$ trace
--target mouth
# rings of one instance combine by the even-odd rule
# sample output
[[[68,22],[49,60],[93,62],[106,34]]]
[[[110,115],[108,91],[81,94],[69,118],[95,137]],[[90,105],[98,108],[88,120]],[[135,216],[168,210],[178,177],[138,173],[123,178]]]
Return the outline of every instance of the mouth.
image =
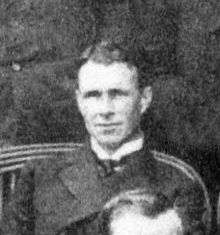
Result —
[[[122,123],[98,123],[100,124],[96,124],[96,126],[101,127],[115,127],[120,125]]]

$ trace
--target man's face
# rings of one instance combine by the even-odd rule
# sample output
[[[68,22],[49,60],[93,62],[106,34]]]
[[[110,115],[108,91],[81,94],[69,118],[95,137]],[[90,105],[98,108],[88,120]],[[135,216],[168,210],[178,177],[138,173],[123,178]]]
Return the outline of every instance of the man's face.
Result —
[[[92,62],[94,61],[89,61],[81,67],[78,76],[79,87],[76,93],[79,108],[84,119],[89,134],[98,141],[98,143],[104,147],[111,148],[118,147],[130,137],[139,127],[140,119],[141,115],[149,105],[151,100],[151,90],[148,86],[141,93],[138,87],[136,75],[136,70],[128,67],[125,63],[115,63],[108,65]]]

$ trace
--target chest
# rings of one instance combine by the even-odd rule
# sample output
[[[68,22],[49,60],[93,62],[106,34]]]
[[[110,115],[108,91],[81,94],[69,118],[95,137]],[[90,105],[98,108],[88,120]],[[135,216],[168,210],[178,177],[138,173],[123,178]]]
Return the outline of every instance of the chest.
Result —
[[[160,188],[167,184],[161,182],[165,182],[170,186],[173,176],[168,176],[164,173],[163,178],[166,176],[166,180],[160,180],[155,182],[155,175],[146,173],[146,169],[143,167],[126,167],[121,171],[116,172],[106,177],[101,177],[98,172],[95,166],[91,167],[91,165],[85,165],[82,167],[71,166],[62,171],[44,178],[40,177],[41,180],[35,185],[34,204],[36,219],[35,227],[36,233],[40,235],[45,234],[49,235],[54,234],[62,228],[67,226],[72,222],[77,221],[101,210],[107,201],[112,197],[118,194],[119,192],[134,189],[132,188],[143,187],[147,188],[150,192],[154,192],[158,187],[156,182],[160,182]]]

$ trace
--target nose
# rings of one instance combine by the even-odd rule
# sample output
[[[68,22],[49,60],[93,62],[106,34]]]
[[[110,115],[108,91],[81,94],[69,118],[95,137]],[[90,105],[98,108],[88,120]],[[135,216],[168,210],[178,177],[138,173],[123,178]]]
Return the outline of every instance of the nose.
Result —
[[[101,99],[99,110],[100,110],[99,114],[106,119],[107,119],[111,118],[114,114],[114,105],[112,100],[107,94],[105,97],[104,95]]]

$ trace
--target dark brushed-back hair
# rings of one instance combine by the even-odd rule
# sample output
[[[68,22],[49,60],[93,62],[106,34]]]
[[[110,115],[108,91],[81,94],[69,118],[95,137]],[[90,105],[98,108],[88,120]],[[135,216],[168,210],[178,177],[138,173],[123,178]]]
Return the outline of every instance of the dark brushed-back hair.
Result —
[[[100,63],[106,65],[110,65],[116,62],[125,64],[131,69],[135,69],[137,74],[138,81],[138,85],[140,89],[143,88],[148,85],[148,81],[146,73],[147,68],[140,50],[137,54],[137,50],[132,50],[132,48],[127,47],[122,44],[115,43],[110,41],[101,41],[97,43],[96,43],[84,50],[77,64],[78,72],[82,66],[89,61],[92,61],[96,63]]]

